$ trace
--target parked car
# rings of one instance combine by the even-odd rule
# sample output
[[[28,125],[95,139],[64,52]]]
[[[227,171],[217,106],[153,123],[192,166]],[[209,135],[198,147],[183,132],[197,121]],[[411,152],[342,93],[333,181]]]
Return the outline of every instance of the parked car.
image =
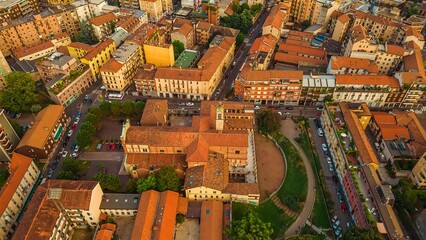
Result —
[[[20,117],[22,114],[21,113],[17,113],[14,117],[15,118],[20,118]]]
[[[65,150],[65,148],[62,148],[59,152],[59,154],[62,154]]]
[[[91,102],[93,102],[91,98],[90,97],[87,101],[87,102],[89,105],[93,103]]]
[[[114,143],[113,145],[112,143],[111,150],[116,150],[116,145],[118,145]]]
[[[328,151],[327,150],[327,147],[325,143],[324,143],[321,145],[324,152]]]
[[[379,150],[380,150],[380,144],[376,142],[375,144],[374,144],[376,149]]]
[[[53,175],[53,169],[50,169],[47,175],[47,178],[51,178]]]
[[[338,217],[336,215],[332,218],[332,222],[335,223],[337,220],[338,222]]]
[[[75,129],[77,125],[73,123],[73,125],[71,127],[72,130],[76,130]]]
[[[291,106],[287,106],[286,109],[289,110],[293,110],[293,107]]]
[[[79,123],[80,119],[79,117],[76,117],[75,122],[74,120],[74,124],[78,125],[77,124]]]
[[[74,152],[78,152],[79,150],[79,146],[77,145],[74,150]]]
[[[97,149],[99,152],[102,148],[102,143],[101,143],[97,145]]]
[[[109,144],[107,144],[107,151],[110,151],[111,149],[111,145]]]
[[[323,107],[317,107],[316,110],[321,111],[323,110]]]
[[[21,127],[22,131],[22,132],[26,132],[28,129],[29,128],[28,125],[25,125]]]
[[[259,106],[255,106],[254,109],[259,110],[261,108]]]
[[[87,93],[84,98],[84,100],[88,100],[89,99],[89,95]]]
[[[73,133],[73,132],[72,128],[71,131],[70,129],[67,136],[71,137]]]
[[[122,148],[122,144],[118,144],[117,147],[118,150],[121,150]]]
[[[333,168],[333,167],[330,163],[329,165],[329,169],[331,173],[332,172],[334,171]]]
[[[318,134],[321,138],[323,136],[323,132],[322,128],[318,128]]]
[[[328,163],[331,164],[332,164],[332,162],[330,157],[326,157]]]
[[[55,162],[59,162],[60,158],[60,156],[58,154],[55,159]]]
[[[347,209],[346,204],[342,203],[341,206],[342,212],[345,213],[347,212]]]
[[[188,102],[187,101],[186,106],[194,106],[194,103],[190,102]]]
[[[77,146],[76,143],[73,143],[71,147],[71,150],[74,150],[76,147]]]
[[[70,157],[77,158],[79,154],[76,152],[75,152],[70,155],[72,156]]]
[[[180,103],[177,105],[181,106],[185,106],[187,104],[183,103]]]
[[[69,151],[65,151],[62,153],[62,157],[66,158],[65,157],[67,156],[68,152]]]
[[[338,228],[340,224],[340,222],[341,221],[337,220],[333,223],[333,228]]]
[[[55,162],[51,164],[51,168],[54,170],[57,168],[58,164],[59,163]]]
[[[83,112],[79,111],[77,113],[77,117],[80,118],[82,113]]]
[[[379,155],[381,159],[381,160],[385,160],[385,155],[383,153],[379,153]]]
[[[276,107],[274,106],[268,106],[267,108],[272,110],[276,110]]]
[[[282,112],[277,112],[281,117],[283,115]]]
[[[321,128],[322,127],[319,119],[317,117],[316,119],[315,117],[314,122],[317,128]]]

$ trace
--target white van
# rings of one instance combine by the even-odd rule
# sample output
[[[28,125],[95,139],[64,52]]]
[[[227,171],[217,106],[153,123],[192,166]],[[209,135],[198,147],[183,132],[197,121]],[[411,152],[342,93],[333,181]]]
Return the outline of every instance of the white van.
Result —
[[[318,134],[321,138],[323,136],[323,132],[322,128],[318,128]]]

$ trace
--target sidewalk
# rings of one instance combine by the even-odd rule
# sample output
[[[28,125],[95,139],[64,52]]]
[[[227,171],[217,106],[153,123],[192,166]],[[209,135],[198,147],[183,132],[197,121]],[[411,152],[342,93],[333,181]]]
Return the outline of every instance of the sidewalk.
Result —
[[[289,228],[285,233],[285,236],[290,236],[297,235],[307,222],[308,219],[311,214],[315,201],[315,179],[312,168],[308,159],[296,141],[293,139],[300,134],[300,130],[298,125],[293,122],[290,118],[286,118],[288,119],[282,121],[281,127],[281,131],[290,141],[295,147],[298,151],[303,160],[304,165],[306,169],[308,180],[308,187],[307,196],[302,211],[299,215],[296,220]]]

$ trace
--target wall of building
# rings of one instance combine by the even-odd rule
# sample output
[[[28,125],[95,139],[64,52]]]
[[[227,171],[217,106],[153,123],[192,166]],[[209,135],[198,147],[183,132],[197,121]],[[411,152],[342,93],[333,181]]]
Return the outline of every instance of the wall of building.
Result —
[[[175,60],[174,58],[174,54],[173,45],[163,46],[158,46],[146,44],[144,44],[143,47],[144,56],[146,63],[154,64],[154,65],[158,67],[169,66],[173,66]]]

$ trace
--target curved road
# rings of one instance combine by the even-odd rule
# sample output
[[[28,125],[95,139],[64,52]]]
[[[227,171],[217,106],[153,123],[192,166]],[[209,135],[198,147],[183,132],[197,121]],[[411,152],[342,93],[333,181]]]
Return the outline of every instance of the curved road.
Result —
[[[315,179],[312,168],[310,162],[303,151],[298,144],[294,139],[290,138],[289,139],[294,146],[295,146],[303,160],[306,169],[308,181],[307,197],[302,211],[298,216],[296,220],[289,228],[285,233],[286,238],[287,237],[300,234],[300,229],[304,227],[308,219],[311,214],[315,201]]]

